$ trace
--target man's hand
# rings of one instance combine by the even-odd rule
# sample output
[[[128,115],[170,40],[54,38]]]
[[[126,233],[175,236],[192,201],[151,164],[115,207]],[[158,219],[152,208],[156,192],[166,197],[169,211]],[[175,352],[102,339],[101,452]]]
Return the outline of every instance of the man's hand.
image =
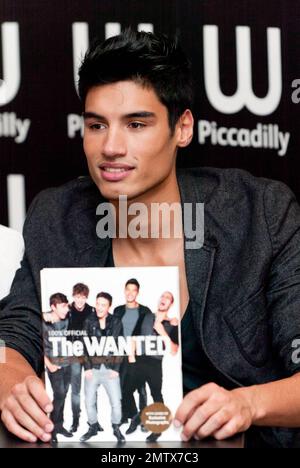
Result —
[[[189,393],[184,399],[182,403],[176,412],[174,424],[178,427],[182,425],[182,440],[187,441],[193,437],[199,440],[206,437],[211,436],[218,440],[225,439],[248,429],[253,422],[255,410],[251,402],[242,389],[237,389],[229,391],[213,383],[209,383]]]
[[[50,373],[54,373],[61,369],[62,368],[53,364],[50,365],[47,366],[47,367]]]
[[[29,442],[35,442],[39,439],[44,442],[49,442],[51,438],[51,433],[53,429],[53,424],[46,414],[53,410],[52,404],[45,390],[43,382],[37,376],[28,376],[20,383],[14,385],[9,393],[1,402],[1,417],[2,421],[8,430],[19,438]]]
[[[110,370],[109,377],[109,379],[114,379],[118,377],[119,375],[120,374],[116,371],[112,370]]]
[[[46,356],[44,358],[45,365],[50,373],[54,373],[61,369],[62,368],[52,363],[50,359]]]
[[[54,323],[54,316],[51,311],[49,314],[49,312],[47,313],[43,313],[43,320],[47,323]]]
[[[90,370],[86,370],[84,373],[85,377],[85,379],[90,380],[94,379],[93,378],[93,373],[92,369],[88,369]]]

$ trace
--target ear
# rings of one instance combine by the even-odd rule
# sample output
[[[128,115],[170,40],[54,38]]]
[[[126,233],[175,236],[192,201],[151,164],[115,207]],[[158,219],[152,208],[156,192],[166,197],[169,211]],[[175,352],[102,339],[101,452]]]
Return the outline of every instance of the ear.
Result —
[[[180,147],[185,147],[189,145],[192,140],[193,136],[193,131],[194,119],[191,110],[187,109],[186,109],[179,119],[179,120],[176,125],[177,141],[177,146]]]

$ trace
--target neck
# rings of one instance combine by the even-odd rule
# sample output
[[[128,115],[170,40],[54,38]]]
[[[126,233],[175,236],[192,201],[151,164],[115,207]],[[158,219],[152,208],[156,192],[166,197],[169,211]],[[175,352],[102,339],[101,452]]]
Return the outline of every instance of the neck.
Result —
[[[126,307],[129,308],[137,308],[139,306],[138,302],[132,302],[130,303],[126,303]]]
[[[163,315],[163,316],[167,317],[168,311],[166,311],[158,310],[159,315]]]

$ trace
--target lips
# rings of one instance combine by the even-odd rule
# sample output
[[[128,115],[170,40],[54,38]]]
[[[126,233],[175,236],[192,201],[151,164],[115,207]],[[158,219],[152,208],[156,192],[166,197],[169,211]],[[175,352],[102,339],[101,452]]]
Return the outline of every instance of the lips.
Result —
[[[99,166],[103,179],[107,181],[114,182],[120,181],[126,178],[131,172],[134,168],[134,167],[128,165],[120,164],[106,163],[104,163]]]

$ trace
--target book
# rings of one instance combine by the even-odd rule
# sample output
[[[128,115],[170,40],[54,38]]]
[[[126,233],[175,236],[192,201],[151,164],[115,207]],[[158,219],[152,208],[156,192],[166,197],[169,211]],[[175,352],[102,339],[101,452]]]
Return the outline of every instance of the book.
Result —
[[[41,286],[46,389],[53,402],[53,410],[50,416],[54,425],[53,442],[111,442],[124,443],[132,441],[180,441],[180,431],[171,423],[183,397],[181,355],[179,279],[178,267],[131,267],[107,268],[50,268],[41,270]]]

